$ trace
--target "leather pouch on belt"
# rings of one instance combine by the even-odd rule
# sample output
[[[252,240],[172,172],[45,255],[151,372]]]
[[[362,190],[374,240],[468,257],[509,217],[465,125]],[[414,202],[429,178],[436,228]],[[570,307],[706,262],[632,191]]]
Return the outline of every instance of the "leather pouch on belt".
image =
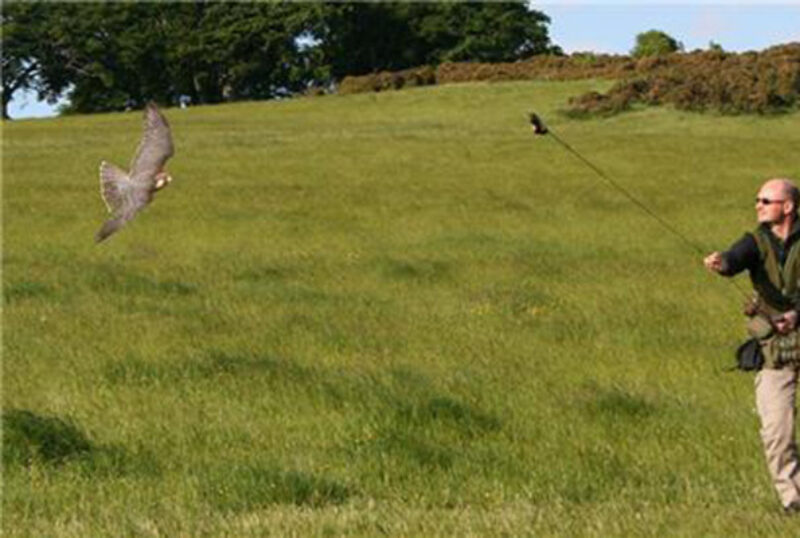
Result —
[[[752,337],[762,340],[768,338],[774,333],[774,329],[771,323],[767,317],[763,315],[756,315],[747,319],[746,327],[748,334]]]

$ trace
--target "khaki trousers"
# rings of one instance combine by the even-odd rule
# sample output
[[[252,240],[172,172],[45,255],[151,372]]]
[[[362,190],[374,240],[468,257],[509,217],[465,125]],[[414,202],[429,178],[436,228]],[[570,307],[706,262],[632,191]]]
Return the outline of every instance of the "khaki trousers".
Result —
[[[767,465],[775,488],[783,505],[788,506],[792,503],[800,503],[800,464],[798,458],[794,429],[795,421],[795,399],[798,380],[798,372],[797,367],[788,366],[780,369],[763,369],[756,375],[755,384],[756,405],[761,422],[760,432],[765,451]]]

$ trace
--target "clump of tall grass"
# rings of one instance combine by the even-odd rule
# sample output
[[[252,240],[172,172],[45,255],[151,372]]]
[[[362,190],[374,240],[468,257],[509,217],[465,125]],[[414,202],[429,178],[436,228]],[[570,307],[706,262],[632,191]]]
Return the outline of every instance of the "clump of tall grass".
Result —
[[[9,409],[2,412],[3,439],[2,448],[2,460],[5,468],[13,472],[18,468],[41,467],[52,472],[61,469],[75,469],[85,475],[96,478],[102,478],[106,476],[141,475],[158,475],[161,471],[160,466],[152,454],[145,451],[133,452],[119,445],[106,445],[93,442],[89,437],[72,419],[51,415],[42,415],[23,409]]]
[[[240,464],[232,467],[226,465],[211,468],[202,472],[200,489],[203,499],[216,509],[225,511],[244,512],[266,507],[275,504],[286,504],[319,508],[331,504],[335,505],[344,503],[353,493],[352,489],[338,481],[318,477],[299,471],[285,471],[272,467]]]

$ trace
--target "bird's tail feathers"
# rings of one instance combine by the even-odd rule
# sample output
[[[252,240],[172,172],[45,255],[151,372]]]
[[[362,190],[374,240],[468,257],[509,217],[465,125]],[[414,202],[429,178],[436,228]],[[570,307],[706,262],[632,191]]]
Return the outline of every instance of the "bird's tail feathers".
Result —
[[[96,243],[100,243],[106,239],[114,233],[121,227],[122,223],[121,219],[111,219],[104,223],[100,230],[96,233],[95,238]]]

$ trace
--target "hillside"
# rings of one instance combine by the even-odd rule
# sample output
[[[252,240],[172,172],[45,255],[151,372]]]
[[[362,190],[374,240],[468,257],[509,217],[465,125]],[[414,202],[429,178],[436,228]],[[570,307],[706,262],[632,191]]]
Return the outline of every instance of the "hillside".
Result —
[[[800,115],[730,118],[650,108],[602,120],[569,121],[556,113],[569,96],[610,87],[606,81],[446,85],[391,92],[166,111],[178,149],[169,167],[175,180],[142,215],[106,244],[93,245],[93,235],[106,216],[95,177],[102,158],[126,167],[141,134],[139,112],[3,123],[3,320],[4,535],[10,536],[451,536],[455,535],[666,536],[744,535],[754,528],[772,536],[793,536],[797,522],[780,517],[760,449],[749,374],[724,373],[743,334],[736,288],[703,272],[700,258],[550,139],[531,136],[525,113],[540,112],[557,134],[693,240],[710,248],[725,247],[753,225],[752,198],[761,180],[774,175],[799,176]]]

